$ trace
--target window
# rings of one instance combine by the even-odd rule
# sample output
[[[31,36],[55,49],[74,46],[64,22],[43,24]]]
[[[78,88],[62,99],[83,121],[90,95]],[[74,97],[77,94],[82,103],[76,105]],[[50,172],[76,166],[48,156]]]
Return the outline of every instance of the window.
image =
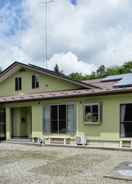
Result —
[[[120,108],[120,131],[121,137],[132,137],[132,104],[122,104]]]
[[[15,90],[18,91],[22,89],[22,79],[20,77],[16,77],[18,78],[15,78]]]
[[[95,122],[96,123],[100,121],[100,117],[101,113],[100,114],[101,107],[100,109],[100,104],[88,104],[84,106],[84,121],[87,122]]]
[[[74,134],[76,130],[75,114],[74,110],[74,104],[64,104],[62,105],[53,105],[47,106],[44,110],[44,133],[58,133],[56,134],[67,133]]]
[[[66,105],[54,105],[50,107],[51,109],[50,108],[51,118],[51,132],[54,133],[66,133],[67,129],[67,109]]]
[[[37,76],[35,75],[33,75],[32,78],[32,89],[39,88],[39,81]]]

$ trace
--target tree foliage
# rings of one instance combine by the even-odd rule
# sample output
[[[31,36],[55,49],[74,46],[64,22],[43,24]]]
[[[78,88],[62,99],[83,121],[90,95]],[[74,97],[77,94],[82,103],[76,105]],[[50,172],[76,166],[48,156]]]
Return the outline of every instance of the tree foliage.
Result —
[[[54,68],[54,73],[55,71],[58,75],[59,74],[63,75],[63,71],[61,70],[60,69],[58,64],[56,64]]]
[[[81,73],[71,73],[69,76],[70,79],[77,80],[86,80],[97,79],[102,78],[106,76],[113,75],[123,74],[128,73],[132,73],[132,61],[128,61],[130,62],[127,62],[120,66],[105,67],[104,65],[99,66],[97,70],[94,72],[93,72],[89,75],[84,75]]]
[[[59,67],[57,63],[54,68],[54,70],[56,73],[60,73]]]

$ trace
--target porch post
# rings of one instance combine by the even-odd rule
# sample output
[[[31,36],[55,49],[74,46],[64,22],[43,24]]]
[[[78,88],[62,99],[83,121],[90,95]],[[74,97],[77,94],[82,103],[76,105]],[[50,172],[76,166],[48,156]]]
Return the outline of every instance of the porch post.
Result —
[[[34,104],[32,107],[32,138],[36,137],[41,138],[43,137],[43,110],[41,105],[39,104]]]
[[[12,139],[11,138],[11,115],[10,108],[6,107],[6,140]]]

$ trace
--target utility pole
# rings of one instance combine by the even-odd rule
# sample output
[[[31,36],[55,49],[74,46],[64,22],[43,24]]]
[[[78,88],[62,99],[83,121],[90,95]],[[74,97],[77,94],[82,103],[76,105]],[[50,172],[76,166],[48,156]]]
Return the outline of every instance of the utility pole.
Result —
[[[45,64],[46,69],[48,65],[48,4],[54,2],[54,0],[43,0],[41,1],[42,7],[42,24],[43,26],[43,20],[44,22],[44,27],[42,26],[42,58],[43,64]],[[43,7],[44,4],[44,8]],[[44,13],[43,12],[44,9]],[[44,20],[43,18],[44,16]]]

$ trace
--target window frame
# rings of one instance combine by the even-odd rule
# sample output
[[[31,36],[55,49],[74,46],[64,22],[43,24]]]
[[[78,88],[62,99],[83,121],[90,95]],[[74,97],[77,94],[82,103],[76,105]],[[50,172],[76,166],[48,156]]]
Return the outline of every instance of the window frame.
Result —
[[[64,103],[55,103],[47,104],[47,105],[43,107],[43,135],[51,135],[49,134],[54,135],[73,135],[71,136],[75,135],[78,129],[77,116],[76,118],[77,113],[76,115],[77,111],[77,103],[75,102],[68,102]],[[45,111],[48,106],[49,110],[49,115],[51,112],[51,106],[58,106],[60,105],[66,105],[66,112],[67,110],[66,115],[66,125],[67,129],[66,133],[60,133],[62,132],[56,133],[52,133],[51,130],[48,132],[45,131]],[[68,131],[68,107],[69,105],[73,105],[73,109],[74,107],[73,111],[74,115],[73,113],[73,121],[74,125],[73,125],[74,127],[72,131],[73,132]],[[48,118],[49,123],[51,123],[51,116],[49,120]],[[51,124],[50,125],[51,127]]]
[[[34,73],[32,76],[32,89],[36,89],[39,88],[39,82],[38,75],[37,77]]]
[[[15,80],[15,91],[21,91],[22,89],[22,78],[20,77],[16,77]]]
[[[95,125],[93,124],[97,125],[95,124],[100,124],[102,120],[102,115],[103,111],[102,113],[102,107],[101,103],[87,103],[83,105],[83,118],[84,124],[87,124],[85,125],[89,124],[93,125],[91,124]],[[94,106],[97,105],[98,107],[98,120],[95,122],[91,120],[91,121],[86,120],[86,113],[85,115],[86,106],[90,106],[90,107]]]
[[[132,105],[132,102],[128,102],[130,103],[127,102],[125,103],[121,103],[119,106],[119,110],[120,108],[119,112],[119,116],[120,122],[119,121],[120,126],[119,124],[120,128],[120,138],[132,138],[132,136],[130,136],[126,135],[125,131],[125,127],[128,125],[129,127],[129,123],[131,126],[132,122],[132,121],[128,121],[130,120],[126,121],[126,120],[122,121],[122,116],[121,118],[122,114],[122,106]],[[123,127],[124,131],[123,133],[122,129]]]
[[[65,133],[63,134],[67,133],[68,124],[67,123],[67,117],[68,119],[67,115],[68,117],[67,109],[67,105],[63,104],[61,105],[51,105],[50,108],[50,116],[52,117],[51,112],[52,114],[52,107],[56,107],[57,112],[57,116],[55,120],[53,117],[53,119],[51,118],[50,126],[52,127],[52,123],[57,121],[57,132],[50,132],[53,133],[57,134],[61,134]],[[61,121],[65,121],[60,118],[61,117],[60,113],[61,115],[60,110],[61,106],[65,106],[66,113],[65,120],[66,121],[65,126],[66,124],[65,132],[62,133],[60,127],[61,127],[60,122]]]

